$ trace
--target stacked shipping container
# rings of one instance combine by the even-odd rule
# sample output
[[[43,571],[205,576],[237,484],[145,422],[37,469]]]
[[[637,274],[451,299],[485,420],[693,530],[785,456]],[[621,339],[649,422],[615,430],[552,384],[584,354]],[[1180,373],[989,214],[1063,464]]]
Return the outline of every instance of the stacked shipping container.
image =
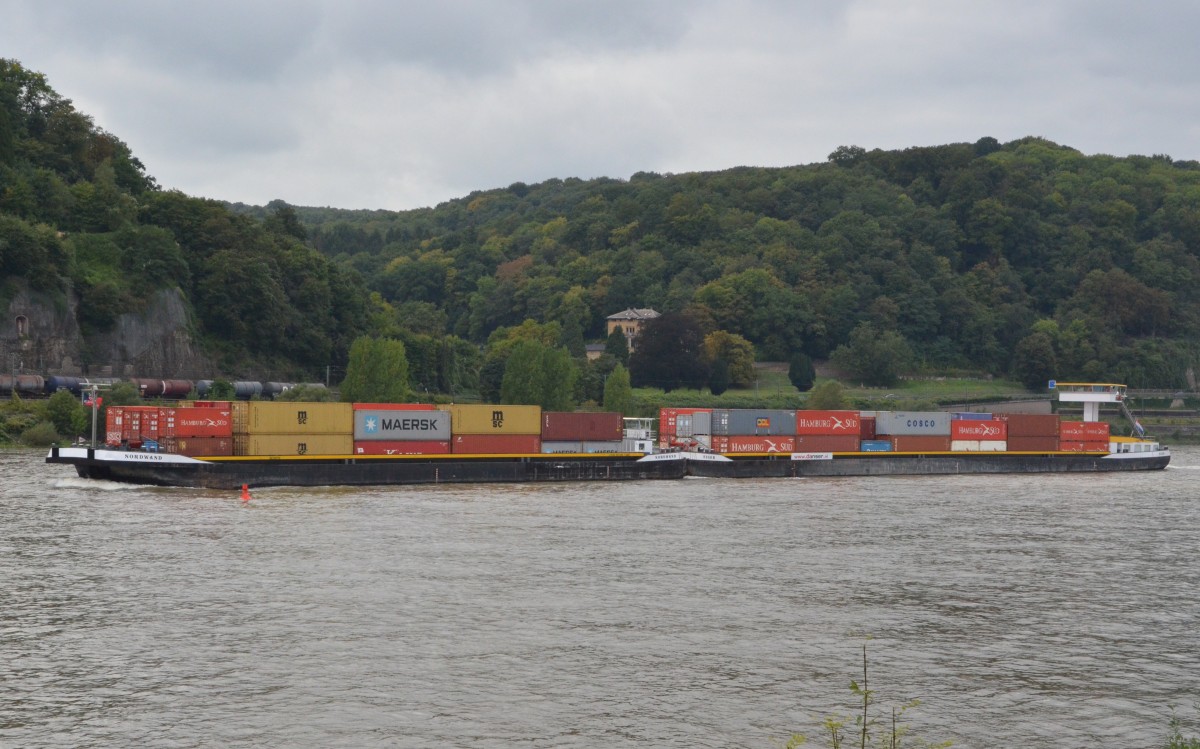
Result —
[[[1013,451],[1044,452],[1057,451],[1059,447],[1060,420],[1057,414],[1044,414],[998,413],[994,417],[1008,424],[1008,450]]]
[[[263,401],[235,403],[232,411],[234,430],[234,455],[350,455],[353,450],[353,411],[350,403]]]
[[[512,405],[452,405],[448,408],[451,415],[451,452],[467,454],[524,454],[541,452],[541,410],[540,406]]]
[[[623,419],[621,413],[607,412],[559,412],[543,411],[541,417],[541,452],[546,453],[602,453],[622,451]]]
[[[450,453],[451,425],[452,418],[449,411],[437,410],[430,404],[401,404],[355,403],[353,407],[354,454],[363,455],[444,454]]]
[[[1082,452],[1107,452],[1110,448],[1110,428],[1107,422],[1078,422],[1064,421],[1060,423],[1059,441],[1059,449],[1063,451]]]

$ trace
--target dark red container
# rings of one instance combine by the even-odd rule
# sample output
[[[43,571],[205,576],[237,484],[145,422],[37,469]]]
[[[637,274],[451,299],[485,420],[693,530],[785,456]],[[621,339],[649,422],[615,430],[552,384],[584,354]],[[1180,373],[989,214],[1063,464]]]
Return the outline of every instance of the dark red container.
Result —
[[[413,455],[436,454],[447,454],[451,452],[450,441],[379,441],[366,440],[354,442],[354,455]]]
[[[462,454],[540,454],[541,446],[541,438],[537,435],[507,434],[464,434],[454,436],[451,441],[451,452]]]
[[[892,436],[893,452],[938,452],[949,451],[951,446],[951,437],[947,436],[903,435]]]
[[[185,437],[230,437],[232,433],[232,421],[230,408],[182,407],[180,408],[161,408],[159,416],[159,432],[161,436]]]
[[[1008,436],[1008,422],[997,420],[951,420],[951,440],[982,440],[999,441],[1006,440]]]
[[[790,453],[796,451],[796,438],[791,436],[712,436],[712,448],[715,452],[724,453]]]
[[[159,439],[159,448],[161,452],[195,457],[204,456],[233,456],[233,437],[184,437],[166,436]]]
[[[1020,452],[1040,452],[1057,451],[1059,448],[1059,441],[1057,436],[1052,437],[1038,436],[1020,436],[1016,437],[1012,436],[1010,431],[1010,436],[1008,442],[1008,450],[1011,452],[1015,451]]]
[[[877,438],[876,427],[876,417],[860,417],[860,438],[863,440],[874,440]]]
[[[612,441],[621,440],[623,436],[623,415],[615,412],[560,412],[542,411],[541,436],[543,440],[554,441]]]
[[[1059,450],[1071,452],[1109,452],[1109,443],[1106,441],[1074,441],[1060,440],[1059,446]]]
[[[839,436],[851,435],[859,437],[862,430],[858,411],[847,411],[797,410],[796,415],[796,435]]]
[[[837,436],[829,435],[797,435],[795,439],[795,452],[854,452],[859,450],[859,439],[858,434]]]
[[[353,410],[382,410],[409,411],[428,411],[437,410],[437,406],[433,404],[409,403],[402,404],[394,403],[352,403]]]
[[[1085,442],[1090,441],[1102,441],[1107,442],[1110,436],[1110,428],[1108,422],[1090,422],[1062,421],[1060,425],[1060,437],[1064,440]]]
[[[1025,414],[1014,413],[1010,414],[995,414],[995,419],[1007,422],[1009,438],[1020,437],[1057,437],[1059,433],[1059,426],[1060,420],[1058,414]]]
[[[205,401],[201,400],[193,402],[193,407],[198,408],[211,408],[224,409],[228,410],[231,409],[231,401]]]

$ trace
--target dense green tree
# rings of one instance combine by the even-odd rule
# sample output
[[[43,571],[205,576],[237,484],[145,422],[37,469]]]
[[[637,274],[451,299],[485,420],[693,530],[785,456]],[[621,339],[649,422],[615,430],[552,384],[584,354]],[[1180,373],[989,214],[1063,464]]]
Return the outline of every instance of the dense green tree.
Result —
[[[375,339],[364,336],[355,340],[351,347],[346,376],[341,385],[341,400],[348,402],[375,402],[402,403],[408,401],[411,396],[409,381],[409,369],[404,343],[389,339]]]
[[[727,391],[731,383],[730,365],[724,358],[715,358],[709,365],[708,385],[711,393],[717,397]]]
[[[630,374],[634,386],[662,388],[666,393],[679,388],[700,389],[707,380],[708,373],[704,358],[703,331],[694,317],[682,313],[665,313],[659,317],[648,321],[642,326],[637,342],[637,347],[630,357]]]
[[[739,335],[720,330],[709,333],[704,339],[705,360],[713,365],[719,360],[724,362],[725,371],[723,376],[727,379],[726,386],[735,385],[744,387],[753,383],[755,379],[754,366],[754,347],[749,341]],[[710,386],[712,381],[710,372]]]
[[[790,361],[788,373],[789,381],[801,392],[805,392],[811,389],[815,382],[816,374],[814,364],[808,356],[802,353],[795,353]]]
[[[574,408],[573,392],[577,372],[566,349],[549,346],[536,340],[526,340],[517,342],[507,359],[501,386],[500,402],[504,403],[538,405],[547,410],[570,410]]]
[[[910,365],[912,355],[910,347],[903,337],[893,331],[879,331],[869,323],[862,323],[852,333],[849,342],[835,350],[831,360],[838,368],[850,373],[867,385],[887,387],[895,385],[901,375]]]
[[[813,387],[804,403],[804,408],[810,410],[838,410],[847,407],[843,386],[835,380],[825,380]]]
[[[57,390],[46,402],[46,417],[53,425],[58,434],[65,437],[72,437],[84,434],[90,425],[90,409],[85,408],[80,401],[70,392],[66,390]]]
[[[1012,372],[1015,378],[1031,390],[1045,389],[1049,380],[1057,377],[1057,365],[1052,340],[1046,332],[1035,332],[1020,341],[1014,353]]]
[[[616,326],[608,336],[605,342],[605,349],[604,353],[612,357],[622,364],[628,363],[630,353],[627,339],[621,326]]]
[[[618,363],[604,380],[603,408],[607,411],[621,413],[628,416],[633,412],[634,406],[633,395],[629,372],[622,364]]]

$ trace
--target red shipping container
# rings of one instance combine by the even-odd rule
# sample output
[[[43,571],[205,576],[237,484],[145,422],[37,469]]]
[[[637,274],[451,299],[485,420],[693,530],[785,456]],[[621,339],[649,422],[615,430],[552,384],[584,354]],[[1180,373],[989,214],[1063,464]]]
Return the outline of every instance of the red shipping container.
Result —
[[[1008,422],[995,420],[951,420],[951,440],[977,440],[1002,441],[1008,439]]]
[[[795,452],[856,452],[859,448],[859,439],[858,434],[852,435],[797,435],[795,439]]]
[[[712,448],[715,452],[724,453],[790,453],[796,451],[796,438],[789,436],[712,436]]]
[[[838,411],[800,410],[796,413],[796,434],[803,435],[837,436],[848,435],[860,436],[861,428],[859,413],[855,411]]]
[[[352,410],[374,410],[415,411],[426,411],[439,410],[435,404],[426,404],[414,403],[410,404],[384,403],[352,403]]]
[[[623,415],[616,412],[558,412],[542,411],[541,436],[543,440],[556,441],[616,441],[623,439]]]
[[[451,452],[463,454],[540,454],[541,446],[541,438],[537,435],[505,434],[494,435],[484,434],[464,434],[454,436],[451,442]]]
[[[893,451],[898,452],[937,452],[950,451],[952,437],[944,436],[906,435],[896,435],[892,437]]]
[[[124,406],[109,406],[106,413],[105,443],[110,446],[116,446],[120,445],[123,438],[124,412]]]
[[[183,437],[167,436],[159,439],[159,447],[161,452],[195,457],[202,456],[233,456],[233,440],[231,436],[223,437]]]
[[[1073,441],[1061,440],[1059,444],[1059,450],[1071,452],[1109,452],[1109,443],[1106,441]]]
[[[451,452],[450,441],[375,441],[369,440],[367,441],[355,441],[354,446],[354,455],[408,455],[447,454]]]
[[[205,407],[188,407],[186,408],[161,408],[159,418],[159,433],[163,436],[186,437],[228,437],[232,435],[232,423],[231,410]]]
[[[224,409],[228,410],[231,409],[231,401],[208,401],[200,400],[193,402],[193,407],[200,408],[211,408]]]
[[[1107,442],[1110,436],[1110,425],[1106,422],[1090,422],[1062,421],[1060,425],[1060,437],[1076,441],[1103,441]]]
[[[876,417],[860,417],[860,438],[863,440],[874,440],[877,438],[876,425]]]
[[[1042,452],[1057,451],[1059,448],[1059,441],[1057,436],[1052,437],[1038,436],[1023,436],[1015,437],[1010,434],[1008,445],[1009,452]]]
[[[1009,437],[1057,437],[1059,433],[1059,416],[1055,414],[998,414],[993,415],[995,419],[1007,422]]]
[[[676,417],[679,415],[685,415],[697,413],[711,413],[712,409],[708,408],[660,408],[660,414],[659,433],[660,437],[664,435],[672,435],[676,434]]]

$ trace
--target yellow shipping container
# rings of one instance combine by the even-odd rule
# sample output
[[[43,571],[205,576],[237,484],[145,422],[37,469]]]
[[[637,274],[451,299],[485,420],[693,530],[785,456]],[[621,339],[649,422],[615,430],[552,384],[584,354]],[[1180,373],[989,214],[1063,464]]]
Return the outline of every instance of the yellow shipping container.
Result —
[[[452,405],[447,408],[451,414],[451,430],[454,435],[467,434],[541,434],[541,407],[525,405],[482,405]]]
[[[353,455],[353,434],[275,434],[265,433],[263,434],[235,435],[233,447],[234,455],[241,456],[280,456]]]
[[[248,434],[353,434],[353,416],[352,405],[348,403],[323,402],[251,401],[246,404],[247,408],[246,422],[244,431]],[[235,411],[234,422],[236,433],[237,419]]]
[[[243,434],[247,432],[249,403],[245,401],[235,401],[230,401],[232,430],[234,434]]]

